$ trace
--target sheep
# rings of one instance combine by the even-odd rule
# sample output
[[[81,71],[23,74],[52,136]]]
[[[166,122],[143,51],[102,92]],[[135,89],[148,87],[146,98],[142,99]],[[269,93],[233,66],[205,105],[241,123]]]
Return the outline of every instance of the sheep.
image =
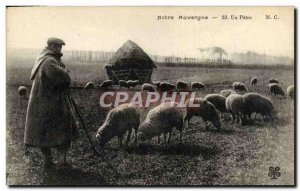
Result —
[[[172,91],[177,87],[173,84],[165,82],[161,82],[157,87],[158,90],[164,92]]]
[[[222,84],[229,84],[231,82],[227,80],[226,79],[223,83],[222,81]]]
[[[191,84],[191,88],[194,89],[192,90],[199,89],[197,90],[202,89],[206,86],[205,85],[199,82],[192,82]]]
[[[220,95],[221,95],[227,98],[228,96],[234,93],[237,93],[233,90],[227,89],[226,90],[222,90],[220,93]]]
[[[129,87],[127,83],[127,81],[123,80],[119,80],[119,82],[118,82],[120,87],[123,87],[128,88]]]
[[[128,80],[127,83],[128,87],[132,88],[136,87],[139,83],[139,80]]]
[[[93,82],[89,82],[85,84],[87,85],[84,86],[84,89],[94,89],[94,83]]]
[[[128,80],[126,81],[128,88],[130,88],[134,86],[134,81],[132,80]]]
[[[258,82],[258,78],[256,77],[252,77],[251,80],[251,84],[252,86],[256,86],[257,82]]]
[[[190,119],[194,116],[198,116],[202,118],[205,123],[206,130],[208,127],[207,121],[211,122],[215,128],[216,127],[219,131],[221,126],[220,119],[220,117],[217,111],[217,110],[213,104],[201,98],[192,98],[190,99],[189,99],[185,102],[186,112],[184,119],[184,122],[188,121],[188,127],[190,127]],[[198,107],[190,106],[190,103],[197,104],[201,105]]]
[[[209,94],[204,97],[204,100],[206,100],[212,103],[221,114],[222,116],[222,113],[227,113],[226,104],[225,105],[226,99],[227,98],[223,96],[218,94]]]
[[[113,81],[111,80],[106,80],[100,84],[99,87],[102,88],[107,88],[112,86],[113,85]]]
[[[294,99],[294,85],[290,85],[287,89],[287,94],[290,98]]]
[[[270,80],[269,78],[269,83],[275,83],[279,84],[279,81],[275,79],[271,78]]]
[[[183,113],[182,108],[175,106],[179,103],[175,102],[165,102],[167,103],[163,103],[156,107],[151,110],[150,111],[147,115],[145,120],[140,126],[138,132],[138,137],[139,141],[144,141],[152,138],[156,136],[158,137],[158,143],[160,140],[159,138],[162,133],[164,135],[164,139],[166,142],[166,137],[167,133],[169,134],[168,141],[169,144],[171,139],[171,133],[174,126],[179,132],[180,136],[180,142],[182,142],[183,119]]]
[[[153,84],[157,86],[159,86],[161,82],[157,81],[159,82],[154,82]]]
[[[247,92],[248,90],[244,83],[238,82],[233,82],[232,86],[233,88],[233,90],[238,91],[244,92],[243,91]]]
[[[226,99],[226,107],[227,111],[231,114],[232,118],[231,122],[235,123],[239,123],[241,121],[243,125],[245,121],[245,116],[247,112],[247,107],[244,100],[243,99],[242,95],[236,94],[230,94]]]
[[[264,96],[257,93],[247,93],[243,95],[242,96],[242,97],[246,105],[247,111],[246,109],[246,114],[249,118],[251,121],[251,114],[254,113],[258,113],[262,115],[263,119],[266,117],[271,117],[269,118],[274,119],[276,112],[273,102],[268,98]]]
[[[160,90],[160,83],[162,82],[154,82],[153,85],[155,85],[157,90]]]
[[[148,83],[144,83],[142,86],[142,91],[155,92],[155,89],[153,85]]]
[[[285,96],[285,92],[284,91],[280,85],[276,83],[270,83],[272,84],[268,84],[269,93],[272,95],[278,96],[279,95],[283,97]]]
[[[158,91],[159,90],[160,91],[161,90],[161,86],[159,85],[163,82],[157,82],[153,84],[157,85],[156,86]]]
[[[22,86],[19,86],[18,91],[19,95],[22,97],[26,97],[27,90],[26,87]]]
[[[98,130],[96,134],[96,138],[97,138],[101,147],[104,147],[106,143],[110,141],[113,137],[117,136],[118,138],[118,144],[120,148],[122,146],[122,142],[123,136],[127,130],[128,132],[126,142],[127,145],[129,143],[131,134],[133,128],[135,131],[135,143],[137,143],[137,134],[138,128],[140,124],[140,113],[139,109],[136,105],[129,103],[130,104],[125,103],[127,104],[122,104],[115,108],[109,111],[109,112],[104,123],[103,124]]]
[[[186,82],[182,81],[178,81],[177,83],[176,81],[176,89],[179,90],[184,90],[182,91],[187,90],[189,89],[189,88],[188,84]]]

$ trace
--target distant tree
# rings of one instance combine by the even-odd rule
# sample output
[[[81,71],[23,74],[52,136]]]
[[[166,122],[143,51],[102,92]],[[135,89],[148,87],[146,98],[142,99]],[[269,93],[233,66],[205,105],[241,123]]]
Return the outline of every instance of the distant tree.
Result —
[[[223,62],[223,55],[227,55],[227,52],[223,49],[220,47],[213,47],[213,53],[215,54],[219,54],[219,58],[221,61],[222,64]]]
[[[227,53],[223,48],[219,47],[211,47],[207,48],[198,48],[197,50],[201,51],[200,52],[200,53],[205,52],[210,52],[215,55],[218,54],[219,58],[219,59],[221,62],[222,64],[223,62],[223,55],[227,55]]]

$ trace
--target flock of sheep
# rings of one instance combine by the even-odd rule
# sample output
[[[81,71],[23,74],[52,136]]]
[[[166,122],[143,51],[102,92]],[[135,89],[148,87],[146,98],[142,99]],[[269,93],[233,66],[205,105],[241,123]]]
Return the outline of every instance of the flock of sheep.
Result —
[[[157,90],[158,91],[164,92],[169,91],[173,91],[177,90],[178,91],[199,90],[204,89],[205,85],[203,83],[197,82],[192,82],[190,86],[185,82],[183,81],[179,81],[174,84],[167,82],[157,82],[152,84],[148,83],[144,83],[142,86],[141,90],[146,91],[153,92]],[[285,93],[282,87],[279,83],[278,80],[272,79],[270,79],[268,85],[269,93],[276,96],[285,97]],[[141,83],[137,80],[129,80],[127,81],[123,80],[119,80],[118,85],[121,89],[122,87],[127,88],[134,88],[140,84]],[[248,91],[248,89],[244,83],[240,82],[235,82],[231,85],[233,86],[233,90],[237,91],[246,92]],[[112,80],[106,80],[100,84],[98,88],[106,88],[104,89],[110,88],[114,86],[114,84]],[[94,89],[95,87],[94,83],[92,82],[88,82],[84,87],[84,89]],[[293,97],[293,90],[294,86],[292,84],[287,90],[288,96]],[[257,77],[253,77],[250,82],[252,86],[256,86],[258,79]],[[224,91],[226,92],[220,94],[228,95],[226,94],[231,91]]]
[[[187,121],[188,128],[190,125],[190,119],[194,116],[199,116],[205,123],[205,127],[208,128],[210,124],[219,130],[225,113],[231,114],[231,119],[230,123],[235,123],[248,124],[252,122],[251,118],[253,113],[262,115],[262,121],[273,120],[276,118],[276,110],[271,99],[257,93],[247,93],[240,95],[239,93],[249,91],[244,83],[239,82],[235,82],[231,85],[233,89],[223,90],[218,94],[209,94],[202,98],[193,98],[186,100],[185,107],[177,107],[178,102],[169,102],[161,104],[149,111],[144,121],[140,125],[140,111],[138,106],[128,103],[123,104],[113,109],[109,112],[103,125],[97,130],[96,137],[102,147],[114,137],[118,136],[118,145],[122,147],[122,137],[128,130],[126,145],[130,140],[132,129],[135,129],[135,143],[145,141],[157,137],[159,143],[161,134],[162,134],[166,143],[167,139],[167,134],[170,143],[173,128],[179,131],[180,139],[182,143],[182,130]],[[185,90],[189,88],[188,84],[181,81],[175,85],[165,82],[154,84],[143,84],[142,90],[156,91],[154,85],[158,91]],[[268,86],[269,93],[278,96],[286,96],[278,81],[270,78]],[[287,88],[287,93],[289,97],[294,98],[294,86],[292,85]],[[250,82],[253,87],[258,83],[257,77],[253,77]],[[189,107],[191,102],[199,105],[199,107]],[[200,83],[193,84],[201,84],[201,88],[204,88],[204,85]]]
[[[180,81],[179,81],[175,84],[174,84],[167,82],[156,82],[152,84],[148,83],[144,83],[141,87],[142,91],[154,92],[157,88],[157,90],[162,92],[178,90],[179,91],[185,91],[189,90],[189,86],[186,82]],[[117,86],[120,88],[134,88],[141,84],[140,83],[139,80],[119,80]],[[98,88],[103,88],[106,90],[115,86],[112,80],[106,80],[100,84]],[[191,84],[191,89],[194,90],[199,90],[204,88],[205,87],[203,83],[198,82],[194,82],[192,83]],[[88,82],[84,87],[84,89],[94,89],[95,87],[94,83],[92,82]]]
[[[253,113],[261,115],[263,120],[273,120],[276,116],[276,110],[271,99],[257,93],[247,93],[240,95],[239,93],[249,91],[244,83],[238,82],[234,82],[231,89],[223,90],[218,94],[209,94],[202,98],[193,98],[186,100],[185,107],[177,107],[177,102],[169,102],[161,104],[149,111],[144,121],[140,124],[140,112],[139,107],[133,104],[123,104],[111,110],[108,114],[104,123],[99,129],[96,134],[96,138],[99,140],[100,146],[104,146],[108,142],[114,137],[118,136],[118,145],[122,147],[122,139],[124,134],[128,131],[126,143],[129,143],[133,128],[135,132],[135,143],[145,141],[157,136],[160,143],[160,135],[163,134],[165,142],[168,134],[168,143],[171,139],[171,133],[174,127],[180,132],[180,143],[182,140],[182,133],[185,122],[190,127],[190,119],[194,116],[199,116],[205,123],[205,127],[208,128],[210,124],[219,130],[221,127],[221,123],[226,113],[231,115],[231,123],[239,123],[244,124],[251,123],[251,118]],[[142,84],[142,91],[154,92],[155,91],[184,91],[189,90],[189,86],[186,82],[178,81],[175,85],[167,82],[159,82],[152,84],[148,83]],[[277,80],[270,79],[268,86],[269,93],[275,96],[285,97],[285,93],[282,87]],[[139,81],[127,80],[129,81],[119,80],[119,86],[129,88],[139,86]],[[204,88],[204,84],[198,82],[194,82],[190,84],[192,90]],[[110,80],[106,80],[99,86],[103,88],[113,87],[113,82]],[[287,88],[287,94],[290,98],[294,98],[294,86],[292,85]],[[18,90],[20,96],[26,96],[26,87],[20,86]],[[257,77],[253,77],[249,83],[255,87],[258,81]],[[85,85],[84,89],[89,89],[94,88],[94,84],[90,82]],[[190,107],[189,103],[199,104],[199,107]]]

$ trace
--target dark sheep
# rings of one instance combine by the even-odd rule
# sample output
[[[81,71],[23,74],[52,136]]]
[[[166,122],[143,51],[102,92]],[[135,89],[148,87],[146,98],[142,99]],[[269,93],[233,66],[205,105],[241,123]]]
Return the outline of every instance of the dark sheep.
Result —
[[[173,84],[172,84],[165,82],[163,82],[159,84],[157,88],[159,91],[164,92],[172,91],[177,87]]]
[[[144,83],[142,86],[142,91],[155,92],[155,89],[153,85],[148,83]]]
[[[19,86],[18,91],[19,95],[23,97],[26,96],[27,91],[26,87],[22,86]]]
[[[88,82],[84,87],[84,89],[94,89],[94,83],[92,82]]]
[[[155,86],[159,86],[161,82],[155,82],[153,83]]]
[[[180,81],[176,82],[176,88],[177,90],[181,90],[184,91],[189,89],[189,87],[187,83],[183,81]]]
[[[105,88],[112,87],[113,83],[113,81],[111,80],[106,80],[100,84],[99,87],[101,88]]]
[[[272,83],[268,85],[269,93],[275,96],[280,96],[284,97],[285,95],[285,93],[283,89],[279,84],[276,83]]]
[[[221,112],[221,114],[223,113],[227,113],[226,104],[226,97],[223,96],[218,94],[209,94],[205,96],[204,99],[210,102],[215,106],[217,110]]]
[[[279,84],[279,81],[275,79],[271,78],[270,80],[269,78],[269,83],[275,83]]]
[[[161,86],[159,85],[163,82],[157,82],[153,84],[156,85],[158,91],[159,90],[160,91],[161,90]]]
[[[127,81],[123,80],[119,80],[119,82],[118,82],[120,87],[130,88],[129,87],[127,83]]]
[[[272,119],[276,116],[276,111],[273,102],[268,98],[257,93],[247,93],[243,95],[242,96],[242,97],[246,105],[247,111],[246,109],[246,113],[249,119],[251,119],[251,114],[253,113],[257,113],[262,115],[264,120],[267,116],[268,117]]]
[[[198,116],[202,118],[205,123],[206,130],[208,127],[207,121],[211,122],[215,128],[216,127],[219,131],[221,126],[220,117],[215,106],[211,103],[203,99],[199,98],[191,98],[193,99],[189,99],[185,102],[186,110],[186,114],[184,118],[184,121],[188,121],[188,127],[190,127],[190,119],[194,116]],[[198,107],[193,107],[189,105],[190,103],[197,104],[201,105]]]
[[[235,82],[232,84],[233,90],[237,91],[246,92],[248,91],[248,90],[244,83],[239,82]]]
[[[191,88],[194,90],[198,89],[196,90],[204,89],[205,85],[199,82],[193,82],[191,84]]]
[[[139,84],[139,80],[129,80],[128,79],[127,84],[129,88],[133,88],[137,86]]]
[[[252,77],[251,80],[251,84],[252,86],[256,86],[256,85],[258,81],[257,77]]]

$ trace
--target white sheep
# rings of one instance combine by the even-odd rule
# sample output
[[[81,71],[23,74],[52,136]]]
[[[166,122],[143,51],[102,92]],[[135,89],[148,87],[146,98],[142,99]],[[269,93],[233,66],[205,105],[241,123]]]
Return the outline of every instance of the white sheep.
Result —
[[[164,136],[165,142],[167,133],[169,134],[168,140],[168,144],[170,142],[171,138],[171,133],[174,126],[179,132],[180,134],[180,142],[182,142],[183,119],[183,113],[182,108],[175,106],[179,103],[173,102],[166,102],[168,103],[163,103],[149,111],[145,120],[140,126],[138,132],[138,137],[139,141],[143,141],[148,140],[156,136],[158,137],[158,141],[159,143],[159,138],[162,133]]]
[[[247,108],[247,107],[244,101],[242,96],[238,94],[230,94],[226,99],[226,108],[228,112],[232,115],[232,119],[231,122],[236,123],[242,122],[242,125],[245,121],[245,116]]]
[[[290,98],[294,99],[294,85],[290,85],[287,89],[287,94]]]
[[[128,144],[129,143],[131,134],[133,128],[135,131],[135,143],[137,143],[137,131],[140,124],[140,112],[138,106],[128,103],[120,105],[119,106],[111,110],[108,114],[104,123],[99,129],[96,134],[96,137],[99,141],[100,146],[102,147],[114,137],[117,136],[118,138],[118,144],[120,148],[122,146],[122,142],[123,136],[127,130],[128,132],[127,138],[126,140],[126,144]]]
[[[234,90],[226,89],[227,90],[223,90],[220,92],[220,96],[221,95],[227,98],[229,95],[236,93]]]

